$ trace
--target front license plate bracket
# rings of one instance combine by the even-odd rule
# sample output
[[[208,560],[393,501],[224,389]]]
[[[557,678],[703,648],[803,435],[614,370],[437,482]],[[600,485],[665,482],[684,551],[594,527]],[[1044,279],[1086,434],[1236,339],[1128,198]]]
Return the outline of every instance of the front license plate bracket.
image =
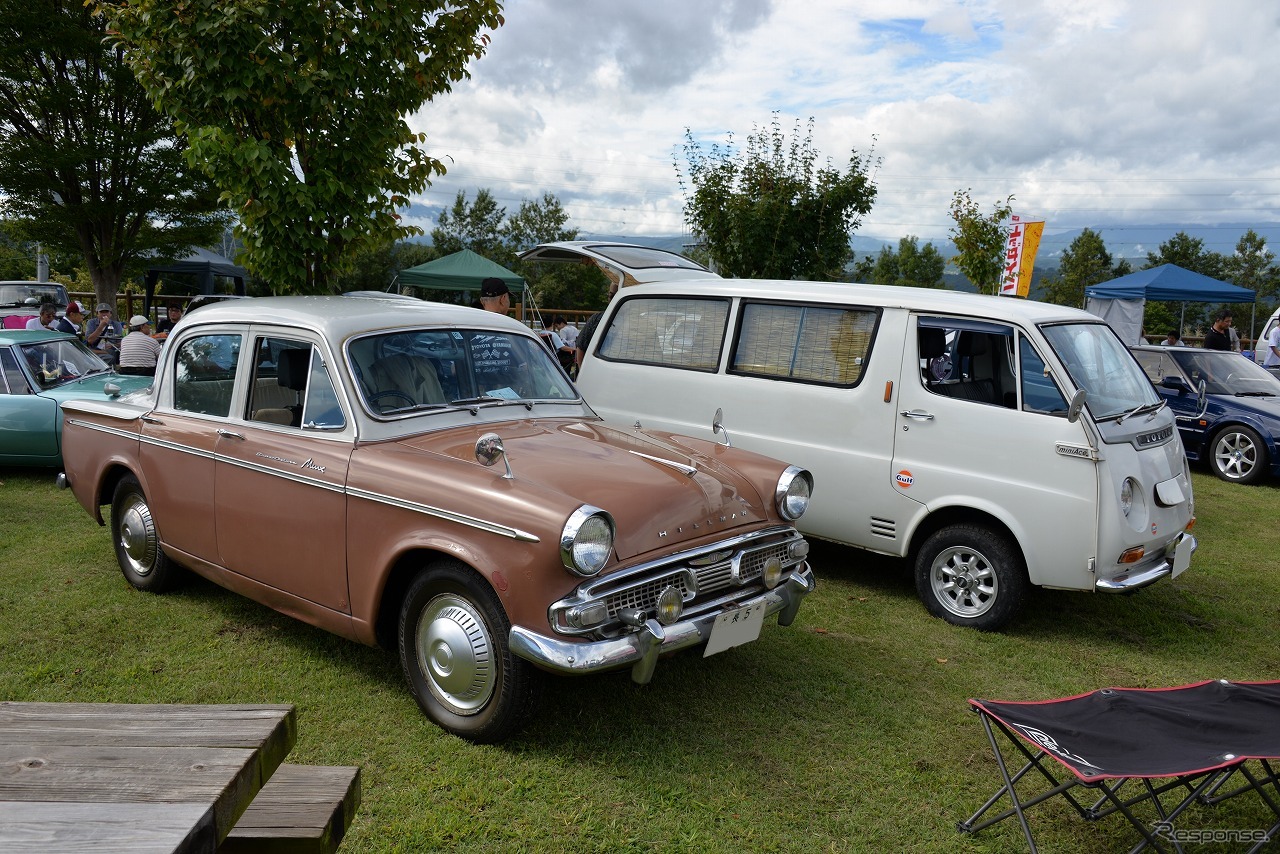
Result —
[[[757,639],[761,630],[766,609],[765,603],[759,602],[754,604],[730,609],[718,614],[713,625],[708,642],[703,653],[704,657],[710,656],[736,646],[751,642]]]

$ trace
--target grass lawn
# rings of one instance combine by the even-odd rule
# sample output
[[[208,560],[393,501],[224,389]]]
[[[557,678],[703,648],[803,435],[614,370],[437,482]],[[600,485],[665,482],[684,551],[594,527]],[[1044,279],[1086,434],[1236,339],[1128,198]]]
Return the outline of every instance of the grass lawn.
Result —
[[[820,583],[790,629],[767,623],[759,641],[705,660],[694,653],[662,661],[650,686],[635,686],[626,674],[552,681],[538,720],[512,742],[481,748],[444,734],[417,711],[393,654],[338,639],[197,579],[168,596],[139,593],[127,585],[116,565],[107,530],[97,526],[47,472],[0,469],[0,700],[195,703],[293,703],[299,711],[299,740],[290,762],[361,765],[365,797],[342,850],[1001,852],[1026,849],[1015,821],[966,837],[954,829],[995,790],[998,774],[978,718],[967,711],[966,698],[1045,699],[1110,686],[1167,686],[1208,679],[1280,679],[1280,525],[1280,487],[1236,487],[1196,473],[1199,550],[1185,575],[1128,597],[1034,590],[1023,616],[1002,635],[958,629],[926,615],[900,562],[816,543],[812,558]],[[1087,824],[1058,803],[1033,809],[1030,822],[1043,851],[1094,852],[1127,849],[1136,837],[1121,816]],[[1266,828],[1275,818],[1252,796],[1189,814],[1187,827]],[[306,521],[285,536],[306,536]]]

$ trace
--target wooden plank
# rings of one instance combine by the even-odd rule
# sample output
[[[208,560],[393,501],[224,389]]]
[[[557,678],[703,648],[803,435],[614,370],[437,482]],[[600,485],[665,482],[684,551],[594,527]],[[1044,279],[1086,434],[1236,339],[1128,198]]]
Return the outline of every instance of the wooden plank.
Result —
[[[50,854],[162,854],[213,851],[217,842],[210,808],[200,804],[136,804],[0,802],[0,850],[8,854]]]
[[[253,798],[296,743],[296,714],[289,705],[187,705],[0,702],[0,800],[33,802],[174,803],[186,800],[211,808],[216,841],[224,839]]]
[[[286,764],[281,766],[258,795],[219,849],[219,854],[249,854],[253,852],[271,852],[275,854],[329,854],[337,850],[361,801],[359,767],[303,766]]]

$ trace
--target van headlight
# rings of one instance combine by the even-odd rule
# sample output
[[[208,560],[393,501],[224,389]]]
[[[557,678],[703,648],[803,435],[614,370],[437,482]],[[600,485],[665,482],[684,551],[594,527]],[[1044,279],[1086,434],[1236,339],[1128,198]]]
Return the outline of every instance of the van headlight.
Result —
[[[795,466],[789,466],[780,477],[775,490],[775,504],[780,516],[789,521],[796,521],[807,511],[813,484],[812,476],[808,471]]]
[[[614,522],[607,512],[589,505],[583,505],[570,516],[563,529],[560,542],[562,562],[569,571],[584,577],[594,576],[603,569],[612,551],[614,536]]]
[[[1135,482],[1132,478],[1126,477],[1121,486],[1119,498],[1121,510],[1126,517],[1129,515],[1133,505],[1133,497]]]

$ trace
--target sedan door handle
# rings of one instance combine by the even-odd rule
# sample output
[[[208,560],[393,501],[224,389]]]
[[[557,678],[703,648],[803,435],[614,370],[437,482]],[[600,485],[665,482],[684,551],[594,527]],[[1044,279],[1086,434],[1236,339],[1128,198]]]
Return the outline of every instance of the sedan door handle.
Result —
[[[166,422],[151,415],[143,415],[140,420],[147,424],[162,425]]]
[[[224,438],[244,440],[244,435],[224,429],[217,429],[217,435]]]
[[[900,412],[901,416],[915,420],[921,420],[925,421],[934,419],[934,415],[930,413],[918,409],[916,410],[904,410]]]

